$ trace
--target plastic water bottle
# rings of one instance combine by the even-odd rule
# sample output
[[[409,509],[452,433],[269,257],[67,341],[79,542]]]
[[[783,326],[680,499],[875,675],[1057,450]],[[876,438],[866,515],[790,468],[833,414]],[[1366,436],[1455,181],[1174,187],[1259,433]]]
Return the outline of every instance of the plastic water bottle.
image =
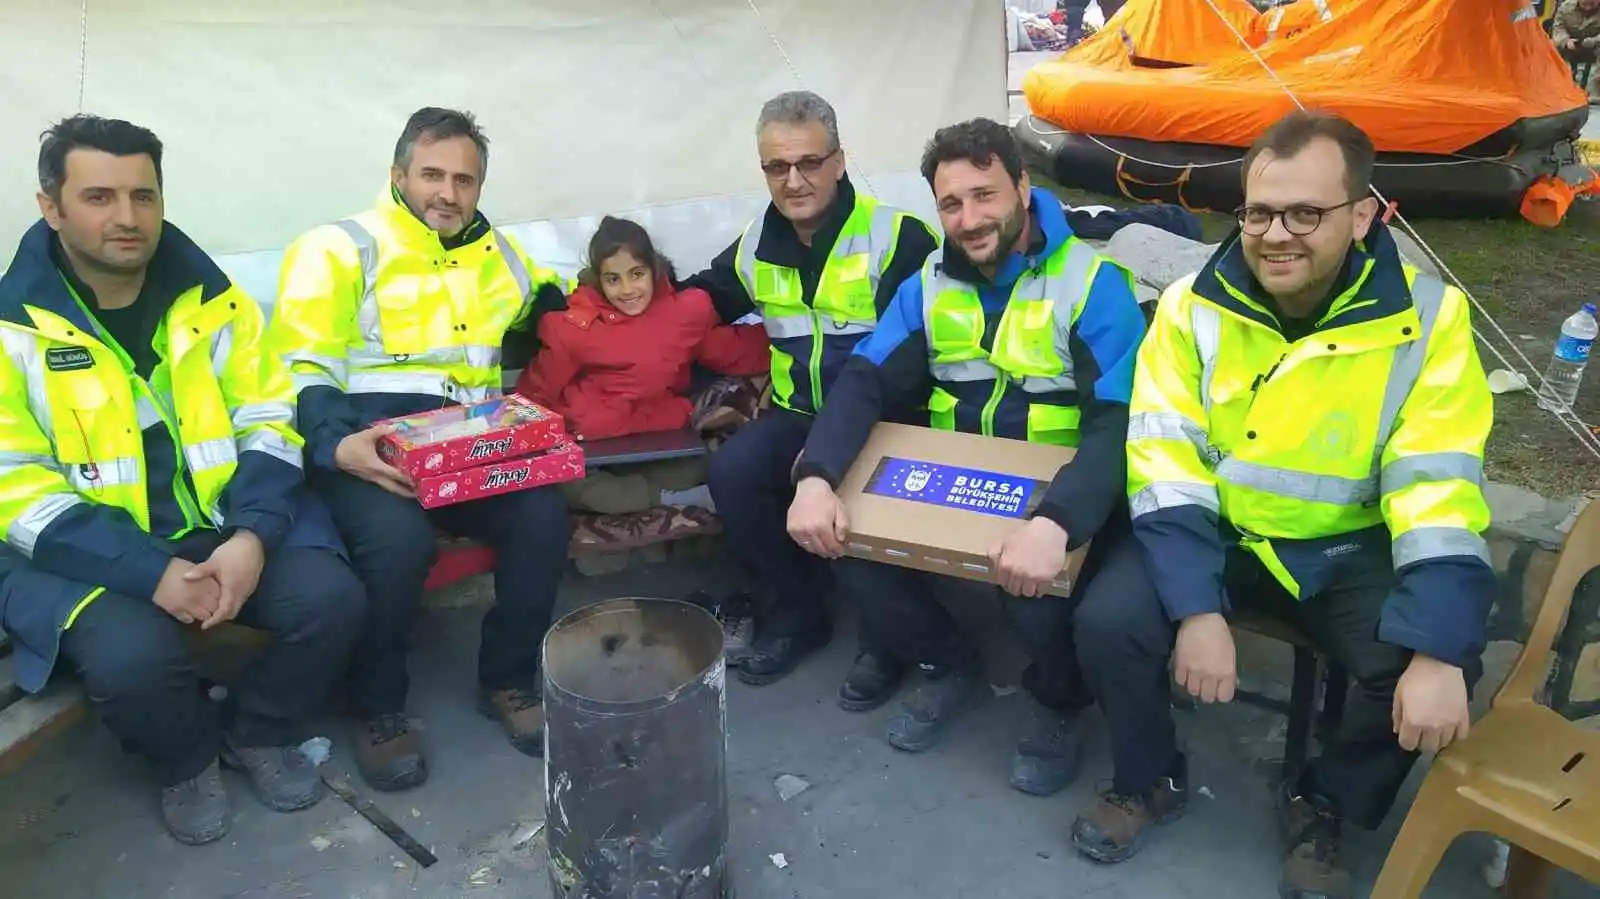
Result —
[[[1537,398],[1540,407],[1549,411],[1562,411],[1570,408],[1575,400],[1584,370],[1588,360],[1592,343],[1600,333],[1600,324],[1595,317],[1597,312],[1595,303],[1586,303],[1582,308],[1564,321]]]

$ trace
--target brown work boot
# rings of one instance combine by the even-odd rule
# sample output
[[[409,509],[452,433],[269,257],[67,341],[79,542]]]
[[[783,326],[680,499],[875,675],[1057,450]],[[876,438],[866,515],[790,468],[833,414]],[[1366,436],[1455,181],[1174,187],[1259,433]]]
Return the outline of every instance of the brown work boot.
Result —
[[[543,757],[544,712],[539,691],[519,688],[508,688],[485,691],[481,694],[479,708],[482,713],[500,723],[505,730],[512,745],[521,752],[532,757]]]
[[[403,714],[390,713],[380,715],[361,723],[358,735],[357,754],[357,765],[364,779],[375,789],[388,792],[403,790],[421,785],[427,778],[428,772],[419,734]]]
[[[1162,777],[1148,794],[1141,796],[1123,794],[1112,791],[1102,794],[1095,804],[1079,816],[1072,826],[1071,837],[1074,847],[1089,859],[1104,863],[1119,863],[1130,858],[1139,851],[1150,829],[1156,825],[1168,823],[1182,816],[1187,804],[1186,778],[1181,775]]]
[[[1279,826],[1289,852],[1281,868],[1279,890],[1280,899],[1349,899],[1353,891],[1351,877],[1342,860],[1342,822],[1325,804],[1293,794],[1286,788],[1280,792],[1278,806]]]

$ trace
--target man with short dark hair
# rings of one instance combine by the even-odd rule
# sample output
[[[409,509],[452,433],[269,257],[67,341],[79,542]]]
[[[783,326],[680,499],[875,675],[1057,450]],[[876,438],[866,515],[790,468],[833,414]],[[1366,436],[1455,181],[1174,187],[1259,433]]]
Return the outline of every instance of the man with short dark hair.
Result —
[[[743,683],[764,686],[789,675],[803,658],[832,639],[824,599],[829,585],[826,566],[795,546],[784,531],[784,510],[792,497],[791,469],[814,419],[852,347],[873,330],[900,282],[915,272],[937,241],[930,229],[916,217],[857,191],[848,176],[834,108],[815,93],[795,91],[777,95],[763,106],[756,125],[757,149],[772,202],[708,268],[687,283],[708,290],[724,322],[759,311],[772,345],[772,408],[738,430],[710,459],[709,487],[732,548],[749,578],[769,591],[757,613],[756,633],[747,650],[730,660]]]
[[[1552,40],[1563,59],[1571,66],[1575,79],[1580,87],[1586,90],[1591,104],[1600,103],[1600,0],[1562,0],[1552,18]]]
[[[1037,704],[1035,725],[1012,757],[1012,786],[1035,795],[1055,794],[1073,781],[1078,764],[1077,714],[1097,698],[1111,723],[1117,761],[1138,736],[1121,726],[1120,671],[1078,664],[1087,647],[1074,647],[1074,626],[1114,616],[1125,603],[1156,602],[1137,547],[1129,533],[1123,450],[1135,354],[1145,327],[1128,272],[1073,235],[1058,199],[1032,186],[1010,129],[986,118],[939,129],[926,149],[921,168],[934,193],[947,240],[899,290],[876,331],[856,348],[811,432],[796,472],[796,496],[789,512],[789,531],[801,546],[824,557],[839,558],[850,527],[836,490],[877,422],[926,405],[931,427],[1077,448],[1075,458],[1058,472],[1029,519],[992,551],[1003,602],[1032,658],[1022,680]],[[887,740],[898,749],[915,752],[932,748],[973,695],[982,672],[978,649],[933,595],[936,576],[863,560],[843,559],[834,563],[842,591],[860,612],[863,650],[839,691],[842,707],[862,711],[887,702],[912,669],[920,667],[925,681],[889,723]],[[1081,578],[1069,599],[1044,593],[1065,565],[1067,552],[1089,543]]]
[[[1279,885],[1285,899],[1344,899],[1353,889],[1340,853],[1343,822],[1374,829],[1387,813],[1419,750],[1435,751],[1468,734],[1468,695],[1478,677],[1495,582],[1481,534],[1490,519],[1482,488],[1482,453],[1492,420],[1491,395],[1477,357],[1465,295],[1403,262],[1370,190],[1374,145],[1355,125],[1330,114],[1293,112],[1273,126],[1250,148],[1243,162],[1245,203],[1238,212],[1240,226],[1200,271],[1167,289],[1139,355],[1128,436],[1129,480],[1135,534],[1143,544],[1160,602],[1129,602],[1116,627],[1079,635],[1127,672],[1124,701],[1140,710],[1147,769],[1124,778],[1073,828],[1076,847],[1097,860],[1118,861],[1134,854],[1150,826],[1180,808],[1161,766],[1181,758],[1173,736],[1165,674],[1171,646],[1173,677],[1202,702],[1230,701],[1236,690],[1235,650],[1225,615],[1240,607],[1294,625],[1347,670],[1354,682],[1338,729],[1304,772],[1291,772],[1278,799],[1287,851]]]
[[[18,685],[32,693],[44,687],[59,653],[81,675],[92,703],[126,748],[154,765],[160,780],[162,817],[172,836],[188,845],[214,841],[228,833],[232,817],[217,760],[244,770],[263,803],[281,812],[306,808],[323,795],[317,773],[295,746],[298,728],[317,710],[360,627],[364,597],[326,512],[304,486],[292,387],[284,366],[262,346],[261,310],[186,235],[163,219],[162,145],[152,132],[125,121],[81,115],[61,121],[45,133],[39,163],[41,221],[26,233],[0,286],[0,520],[8,544],[0,552],[0,622],[12,637]],[[202,691],[183,639],[186,629],[210,629],[231,619],[270,632],[274,642],[231,688],[220,718]]]
[[[494,228],[477,207],[487,169],[488,141],[470,114],[430,106],[413,113],[396,144],[390,178],[373,210],[310,231],[292,243],[283,262],[279,299],[270,331],[273,347],[287,358],[298,393],[312,484],[326,500],[371,598],[368,629],[357,647],[349,674],[349,702],[362,723],[356,761],[366,780],[380,790],[398,790],[422,784],[427,772],[420,738],[405,714],[407,643],[426,578],[437,557],[435,527],[486,542],[495,549],[495,605],[484,618],[478,663],[481,710],[501,723],[514,747],[531,756],[542,753],[541,646],[566,560],[570,532],[562,493],[546,486],[423,511],[405,474],[379,458],[376,444],[390,430],[380,420],[499,396],[503,382],[502,346],[511,332],[531,332],[538,312],[566,306],[559,277],[531,261],[510,236]]]

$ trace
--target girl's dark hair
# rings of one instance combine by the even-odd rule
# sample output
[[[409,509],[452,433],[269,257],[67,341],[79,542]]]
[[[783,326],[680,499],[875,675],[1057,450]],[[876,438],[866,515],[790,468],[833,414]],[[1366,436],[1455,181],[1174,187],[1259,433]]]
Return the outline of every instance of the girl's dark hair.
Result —
[[[657,251],[647,231],[640,225],[629,219],[606,216],[601,221],[588,246],[586,264],[579,276],[581,282],[598,289],[599,285],[599,263],[624,250],[650,267],[654,278],[675,281],[675,273],[671,263]]]

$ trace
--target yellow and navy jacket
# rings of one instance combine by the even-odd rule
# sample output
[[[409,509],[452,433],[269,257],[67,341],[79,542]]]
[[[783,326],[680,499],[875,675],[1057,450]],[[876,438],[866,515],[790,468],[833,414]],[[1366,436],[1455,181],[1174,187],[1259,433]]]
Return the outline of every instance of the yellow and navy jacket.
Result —
[[[901,283],[916,272],[938,243],[931,229],[916,217],[858,193],[846,176],[809,247],[801,243],[792,224],[772,204],[705,270],[682,283],[708,291],[722,320],[731,323],[754,311],[761,313],[772,347],[773,404],[804,415],[815,415],[852,350],[874,328]]]
[[[152,361],[147,375],[138,371],[129,352],[105,331],[58,262],[54,232],[41,220],[25,235],[0,285],[0,520],[8,544],[0,556],[0,620],[20,645],[18,676],[26,690],[41,687],[55,656],[58,636],[84,607],[106,590],[143,600],[151,598],[173,554],[172,543],[195,530],[251,530],[269,553],[286,542],[344,552],[325,511],[302,489],[301,440],[294,428],[293,396],[286,368],[262,346],[262,313],[180,229],[165,224],[137,304],[155,319],[151,346],[133,352]]]
[[[299,404],[300,426],[306,438],[308,465],[332,471],[335,451],[341,439],[379,420],[500,395],[508,353],[519,335],[533,335],[537,313],[566,307],[563,278],[531,261],[512,237],[492,227],[480,211],[460,234],[445,240],[412,212],[391,186],[381,193],[375,208],[302,234],[287,250],[281,267],[278,298],[268,336],[268,345],[288,362]]]
[[[1126,526],[1124,446],[1135,358],[1145,327],[1128,271],[1092,249],[1073,234],[1059,201],[1046,191],[1034,190],[1030,199],[1031,236],[1026,252],[1009,254],[991,281],[951,247],[930,256],[923,270],[903,283],[876,330],[857,346],[811,430],[795,477],[820,476],[836,487],[858,455],[873,426],[882,419],[912,420],[916,409],[927,406],[923,423],[969,433],[1077,447],[1075,459],[1055,476],[1034,514],[1056,521],[1068,532],[1071,547],[1083,545],[1114,519]]]
[[[1398,578],[1381,616],[1378,638],[1459,666],[1475,664],[1485,644],[1485,623],[1496,587],[1482,534],[1490,520],[1482,485],[1482,457],[1492,420],[1492,398],[1476,352],[1465,295],[1403,263],[1387,227],[1377,222],[1363,243],[1352,248],[1330,303],[1310,331],[1291,339],[1244,262],[1237,235],[1222,244],[1203,270],[1166,290],[1139,355],[1128,438],[1129,482],[1135,533],[1144,544],[1158,594],[1172,620],[1229,608],[1222,575],[1225,552],[1236,549],[1252,554],[1292,596],[1305,600],[1364,568],[1391,565]]]

